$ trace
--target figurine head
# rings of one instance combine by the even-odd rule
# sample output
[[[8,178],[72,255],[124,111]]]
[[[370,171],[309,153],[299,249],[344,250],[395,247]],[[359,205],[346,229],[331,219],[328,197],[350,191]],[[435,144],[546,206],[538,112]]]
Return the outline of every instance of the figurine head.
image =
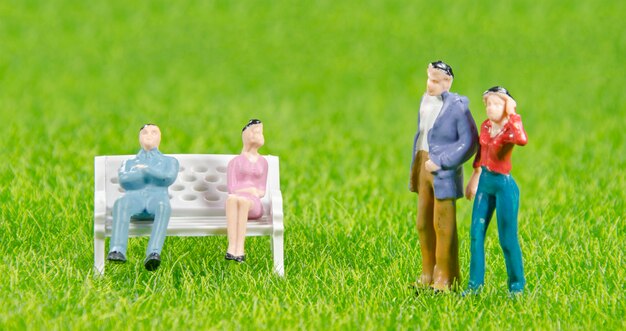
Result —
[[[260,148],[264,143],[263,129],[263,125],[261,121],[257,119],[251,119],[244,127],[242,130],[242,138],[244,147],[253,148]]]
[[[437,61],[429,64],[427,71],[428,76],[427,83],[427,94],[431,96],[438,96],[445,92],[449,91],[454,77],[454,75],[451,67],[445,63],[441,61]]]
[[[156,124],[144,124],[140,130],[139,135],[139,140],[141,145],[144,150],[149,151],[155,148],[159,147],[161,139],[161,133],[159,128]]]
[[[487,116],[489,120],[495,123],[500,123],[507,118],[507,113],[512,113],[508,108],[515,107],[515,103],[514,100],[506,88],[498,86],[494,86],[483,93],[483,101],[486,107]],[[513,112],[516,110],[512,109]]]

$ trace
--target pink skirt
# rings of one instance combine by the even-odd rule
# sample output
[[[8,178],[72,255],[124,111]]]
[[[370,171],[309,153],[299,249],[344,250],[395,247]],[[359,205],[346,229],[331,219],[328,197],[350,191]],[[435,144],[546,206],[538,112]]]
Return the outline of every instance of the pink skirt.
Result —
[[[257,196],[247,193],[236,193],[237,196],[246,197],[250,202],[251,200],[252,204],[248,212],[248,218],[249,220],[253,220],[261,218],[263,214],[263,208],[262,204],[260,200]]]

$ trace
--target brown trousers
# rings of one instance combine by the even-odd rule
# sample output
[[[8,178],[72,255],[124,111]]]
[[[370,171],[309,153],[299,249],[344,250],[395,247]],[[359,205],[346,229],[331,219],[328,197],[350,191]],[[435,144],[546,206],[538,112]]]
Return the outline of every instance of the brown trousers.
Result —
[[[418,151],[411,173],[410,189],[418,194],[418,203],[417,226],[422,256],[422,272],[419,282],[439,290],[449,289],[460,283],[460,277],[458,251],[458,238],[456,222],[456,212],[455,199],[436,199],[434,195],[433,175],[425,169],[425,162],[429,159],[427,151]]]

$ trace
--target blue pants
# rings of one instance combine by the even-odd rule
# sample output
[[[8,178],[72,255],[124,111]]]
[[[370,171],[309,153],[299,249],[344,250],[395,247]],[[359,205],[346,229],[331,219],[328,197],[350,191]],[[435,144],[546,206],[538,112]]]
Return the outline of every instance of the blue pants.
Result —
[[[508,287],[510,292],[522,292],[525,285],[522,256],[518,238],[518,223],[517,219],[519,206],[519,189],[511,176],[492,172],[483,166],[473,207],[471,229],[471,247],[470,276],[468,287],[471,291],[478,289],[484,284],[485,264],[485,255],[484,244],[486,232],[495,209],[497,209],[497,218],[499,241],[504,254],[508,278]]]
[[[171,209],[167,191],[163,194],[155,194],[155,192],[137,191],[130,192],[116,201],[113,208],[113,225],[109,251],[118,251],[126,255],[129,226],[131,217],[138,214],[147,214],[154,217],[154,221],[150,238],[146,252],[146,256],[154,252],[160,254],[165,240],[167,228],[170,219]]]

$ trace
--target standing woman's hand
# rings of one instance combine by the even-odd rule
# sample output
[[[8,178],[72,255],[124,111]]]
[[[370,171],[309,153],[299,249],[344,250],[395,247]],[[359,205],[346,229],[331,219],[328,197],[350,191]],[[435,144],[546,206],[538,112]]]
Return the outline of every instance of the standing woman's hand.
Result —
[[[473,173],[466,187],[465,194],[466,199],[471,200],[475,197],[477,190],[478,185],[481,172],[482,169],[479,167],[474,169]]]
[[[511,115],[516,114],[516,109],[517,105],[515,100],[507,95],[503,95],[505,99],[505,110],[507,114],[507,117]]]

